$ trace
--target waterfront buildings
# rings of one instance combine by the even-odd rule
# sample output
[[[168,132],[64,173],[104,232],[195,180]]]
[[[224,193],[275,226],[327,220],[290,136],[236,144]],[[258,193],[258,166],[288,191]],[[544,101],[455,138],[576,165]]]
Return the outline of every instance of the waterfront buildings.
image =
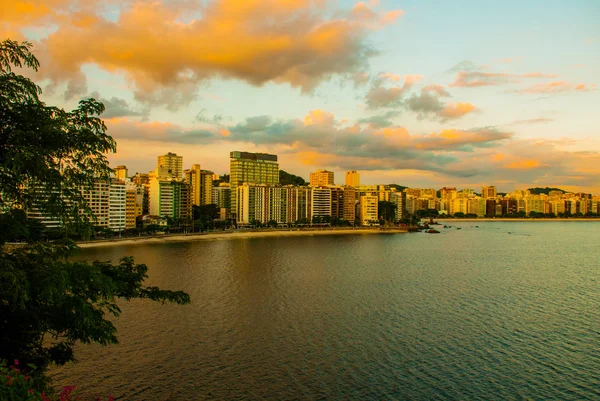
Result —
[[[232,213],[237,213],[237,187],[245,183],[252,184],[258,184],[275,185],[279,183],[279,168],[278,159],[276,155],[261,153],[252,153],[248,152],[232,151],[230,154],[230,177],[231,199],[231,207]]]
[[[119,180],[124,181],[128,178],[128,172],[127,167],[123,165],[118,165],[114,170],[115,178]]]
[[[323,186],[334,185],[334,172],[320,169],[315,172],[311,172],[310,175],[309,185],[317,187],[318,186]]]
[[[157,169],[161,169],[161,176],[165,177],[169,177],[175,179],[183,179],[183,157],[179,156],[174,153],[169,152],[165,155],[159,156],[158,157]]]
[[[360,211],[359,216],[361,225],[366,226],[376,223],[378,223],[378,202],[379,200],[377,196],[367,195],[360,197]]]
[[[360,175],[357,171],[353,170],[351,171],[347,171],[345,174],[345,185],[348,186],[356,187],[360,186]]]
[[[82,194],[89,208],[96,219],[93,223],[95,226],[109,229],[117,232],[126,229],[126,187],[123,181],[114,178],[108,181],[96,181],[91,189],[84,190]]]

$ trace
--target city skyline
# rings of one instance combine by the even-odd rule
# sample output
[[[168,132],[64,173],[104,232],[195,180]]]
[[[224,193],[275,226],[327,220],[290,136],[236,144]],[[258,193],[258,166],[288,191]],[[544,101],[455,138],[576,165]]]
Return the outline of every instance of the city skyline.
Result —
[[[594,197],[600,196],[600,192],[594,192],[570,191],[566,188],[554,187],[542,184],[538,186],[529,188],[510,188],[507,190],[498,190],[498,186],[493,182],[489,182],[478,186],[468,187],[461,187],[451,183],[447,183],[440,187],[412,186],[401,185],[403,183],[391,183],[379,181],[367,184],[351,185],[346,182],[348,173],[352,173],[360,177],[361,171],[352,170],[346,171],[342,174],[337,175],[330,171],[319,169],[314,170],[316,171],[311,171],[308,178],[298,176],[306,182],[305,186],[351,186],[360,187],[384,185],[397,185],[411,189],[418,189],[425,190],[434,189],[437,191],[454,188],[456,191],[471,190],[477,193],[481,189],[480,194],[485,198],[486,189],[491,189],[496,194],[509,194],[514,192],[537,188],[554,188],[565,193],[585,193]],[[169,155],[172,156],[182,158],[182,157],[172,152],[168,152],[167,154],[158,156],[159,161],[154,168],[146,172],[137,172],[133,173],[126,165],[120,165],[113,168],[118,179],[119,170],[129,171],[129,175],[124,178],[133,179],[136,174],[153,174],[160,165],[160,159]],[[310,180],[313,175],[321,175],[324,173],[330,177],[327,178],[333,181],[326,183],[319,183],[311,184]],[[181,165],[184,173],[197,168],[199,172],[200,166],[205,167],[205,165],[191,164],[191,168],[186,168],[186,164],[182,160]],[[231,151],[230,155],[242,153],[250,154],[249,152]],[[209,168],[201,170],[214,174],[213,170]],[[216,175],[220,177],[225,174],[230,175],[231,171],[224,172],[226,173]],[[257,153],[267,156],[279,157],[276,155],[271,155],[264,153]],[[271,183],[266,185],[283,185]],[[253,184],[261,184],[263,183],[249,182]],[[292,172],[286,171],[287,173],[297,175]],[[241,184],[248,181],[240,181]],[[278,168],[284,171],[284,169]]]
[[[32,41],[42,66],[37,74],[28,74],[44,88],[43,100],[61,107],[73,108],[78,100],[91,95],[102,100],[108,108],[103,116],[110,134],[117,140],[118,152],[110,157],[111,165],[127,165],[131,173],[152,170],[155,156],[169,150],[187,159],[186,167],[197,163],[221,175],[228,172],[228,153],[233,149],[278,154],[281,169],[308,179],[310,172],[322,169],[333,171],[339,183],[345,171],[359,170],[363,184],[393,183],[411,187],[438,188],[450,185],[465,189],[495,184],[500,192],[533,187],[555,187],[575,192],[600,194],[600,139],[597,112],[600,33],[594,18],[600,7],[597,2],[542,2],[486,4],[470,1],[458,5],[427,1],[310,2],[306,1],[220,1],[207,4],[188,2],[79,2],[68,0],[51,0],[25,6],[21,3],[7,4],[0,16],[0,30],[5,38]],[[281,26],[270,23],[273,19],[287,22]]]

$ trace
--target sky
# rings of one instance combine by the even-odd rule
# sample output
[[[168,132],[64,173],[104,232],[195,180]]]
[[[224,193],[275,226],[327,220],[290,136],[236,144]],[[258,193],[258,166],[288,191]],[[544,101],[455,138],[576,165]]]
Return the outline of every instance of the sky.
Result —
[[[229,173],[229,152],[235,150],[278,154],[281,169],[308,179],[309,172],[320,168],[334,171],[337,184],[343,184],[344,171],[359,170],[362,184],[395,184],[425,188],[454,186],[460,189],[496,185],[500,191],[548,186],[600,195],[600,23],[600,1],[502,1],[368,0],[364,2],[315,0],[160,0],[155,1],[105,0],[14,0],[0,4],[0,37],[30,41],[41,64],[39,72],[21,71],[43,87],[42,99],[47,103],[72,110],[82,98],[95,97],[107,106],[102,118],[117,143],[117,153],[108,155],[111,165],[126,164],[131,174],[154,169],[158,155],[173,151],[184,158],[184,169],[195,163],[218,174]]]

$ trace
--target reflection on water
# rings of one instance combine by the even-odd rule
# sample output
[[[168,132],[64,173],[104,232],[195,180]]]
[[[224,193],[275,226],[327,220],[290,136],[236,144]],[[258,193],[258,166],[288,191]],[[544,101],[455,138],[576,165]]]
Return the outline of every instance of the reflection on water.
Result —
[[[115,260],[128,254],[150,267],[149,284],[190,292],[192,306],[160,305],[139,301],[122,303],[123,313],[117,322],[120,345],[106,347],[82,346],[77,349],[78,364],[55,370],[56,384],[73,384],[94,394],[111,393],[125,399],[155,400],[234,399],[596,399],[600,396],[600,258],[597,253],[600,223],[477,223],[455,223],[463,229],[441,229],[441,235],[414,234],[240,239],[86,249],[81,257]]]

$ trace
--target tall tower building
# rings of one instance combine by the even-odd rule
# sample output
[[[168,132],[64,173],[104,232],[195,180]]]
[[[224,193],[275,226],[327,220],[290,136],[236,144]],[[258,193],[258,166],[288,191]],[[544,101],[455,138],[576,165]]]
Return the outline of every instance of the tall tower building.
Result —
[[[200,177],[201,188],[200,199],[200,205],[208,205],[212,203],[213,179],[214,172],[206,170],[201,170]]]
[[[320,169],[315,172],[310,172],[310,186],[321,186],[334,185],[334,173],[330,171]]]
[[[358,172],[354,170],[345,173],[345,185],[348,186],[356,187],[360,186],[360,176]]]
[[[495,186],[482,186],[482,198],[487,199],[493,199],[497,197],[497,191]]]
[[[118,165],[114,170],[115,174],[115,178],[119,180],[124,181],[127,179],[128,175],[128,171],[127,167],[123,165]]]
[[[185,169],[185,182],[189,184],[190,188],[190,196],[192,205],[197,206],[201,206],[201,166],[198,164],[193,164],[191,169]]]
[[[232,151],[230,154],[230,177],[231,199],[231,209],[232,213],[236,213],[237,205],[237,188],[244,183],[275,185],[279,183],[279,166],[277,156],[269,154]]]
[[[167,177],[177,179],[183,179],[183,156],[178,156],[174,153],[169,152],[166,155],[158,156],[157,172],[159,177],[163,178]]]

